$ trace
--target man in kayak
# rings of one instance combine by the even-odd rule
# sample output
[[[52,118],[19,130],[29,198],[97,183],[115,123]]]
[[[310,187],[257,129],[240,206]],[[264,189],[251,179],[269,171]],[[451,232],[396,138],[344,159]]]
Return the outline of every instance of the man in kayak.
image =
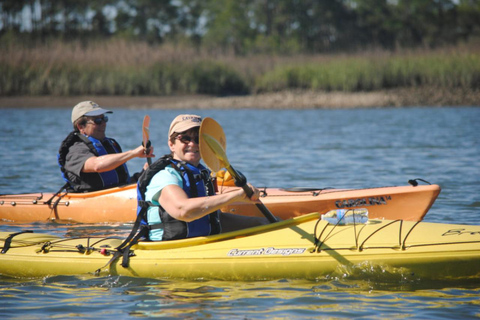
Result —
[[[219,210],[226,205],[235,202],[253,203],[259,199],[259,191],[253,187],[253,194],[250,199],[241,188],[230,193],[216,194],[214,189],[209,170],[200,163],[201,157],[199,149],[199,130],[202,120],[201,116],[193,115],[179,115],[171,123],[168,134],[168,146],[171,153],[157,160],[139,179],[138,185],[139,195],[139,212],[141,212],[141,204],[146,204],[146,222],[149,226],[149,239],[154,241],[180,239],[207,235],[236,230],[268,223],[267,219],[259,217],[250,217],[220,212]]]
[[[104,109],[94,102],[90,101],[82,101],[73,108],[71,118],[74,129],[62,143],[58,156],[58,161],[65,179],[68,183],[68,188],[75,192],[88,192],[123,185],[134,182],[128,171],[126,164],[128,160],[138,157],[140,158],[153,157],[153,147],[147,155],[143,146],[123,152],[120,146],[114,139],[105,136],[108,119],[107,113],[112,113],[112,111]]]

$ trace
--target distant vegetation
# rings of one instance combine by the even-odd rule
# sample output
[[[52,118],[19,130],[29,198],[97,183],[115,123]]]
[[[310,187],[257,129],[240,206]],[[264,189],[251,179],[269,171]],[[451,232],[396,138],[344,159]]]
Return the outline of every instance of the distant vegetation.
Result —
[[[456,88],[471,89],[480,88],[480,54],[470,52],[457,52],[431,51],[427,52],[388,55],[374,54],[332,58],[327,62],[322,63],[316,62],[298,63],[294,65],[282,65],[258,78],[254,88],[258,91],[273,91],[294,88],[298,88],[327,91],[343,91],[347,92],[380,90],[384,89],[429,86],[445,88]]]
[[[172,47],[164,45],[153,46],[143,43],[114,41],[106,43],[97,43],[84,46],[79,43],[67,43],[57,42],[31,48],[16,44],[0,50],[0,95],[162,95],[185,94],[236,95],[261,92],[269,92],[290,89],[303,89],[353,92],[397,88],[429,86],[447,88],[480,89],[480,55],[475,48],[457,48],[437,50],[426,50],[393,53],[387,52],[374,52],[343,55],[330,54],[285,56],[263,55],[240,56],[203,54],[193,49]]]
[[[174,1],[128,0],[79,1],[75,0],[49,1],[8,0],[0,2],[0,95],[163,95],[186,94],[236,95],[294,89],[352,92],[423,86],[476,90],[480,89],[480,1],[380,0],[321,0],[317,1],[273,0],[254,1],[240,0],[178,0]]]
[[[468,0],[227,0],[11,0],[1,0],[0,5],[0,35],[13,34],[45,42],[52,38],[65,41],[119,38],[129,40],[145,41],[150,44],[180,43],[206,50],[219,50],[237,55],[255,54],[259,53],[283,55],[288,54],[315,54],[331,52],[351,52],[375,49],[390,50],[411,48],[435,48],[467,42],[480,36],[480,1]]]

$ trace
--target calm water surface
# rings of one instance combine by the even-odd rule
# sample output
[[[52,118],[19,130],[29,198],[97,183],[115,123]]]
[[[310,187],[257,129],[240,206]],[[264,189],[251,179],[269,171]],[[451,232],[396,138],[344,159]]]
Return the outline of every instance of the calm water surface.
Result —
[[[213,117],[223,126],[227,137],[227,153],[232,166],[244,173],[250,182],[259,187],[321,187],[352,188],[406,185],[408,179],[421,178],[441,186],[443,191],[424,220],[430,222],[480,224],[480,132],[479,128],[480,108],[418,108],[395,109],[325,110],[185,110],[181,112]],[[14,319],[79,318],[83,319],[172,318],[204,319],[339,318],[398,318],[441,319],[480,317],[480,282],[455,283],[441,282],[429,283],[420,279],[388,278],[379,274],[358,278],[351,275],[314,281],[287,280],[248,282],[184,281],[120,277],[52,277],[22,280],[0,277],[0,317]],[[0,109],[0,194],[57,191],[63,183],[55,160],[59,144],[71,129],[69,108],[64,110],[56,109],[20,110]],[[115,109],[108,125],[108,135],[113,137],[126,149],[134,148],[141,143],[141,124],[145,113],[151,116],[151,138],[157,156],[167,153],[166,138],[169,123],[179,112],[170,110],[139,110]],[[20,225],[2,223],[0,231],[15,231],[26,229],[69,236],[92,235],[121,235],[129,232],[130,225],[94,225],[46,223]],[[137,172],[143,161],[136,159],[129,162],[130,172]]]

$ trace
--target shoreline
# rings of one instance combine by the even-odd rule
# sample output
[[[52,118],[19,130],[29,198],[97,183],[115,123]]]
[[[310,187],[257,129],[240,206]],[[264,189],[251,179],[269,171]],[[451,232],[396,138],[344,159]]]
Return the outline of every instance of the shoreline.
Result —
[[[80,101],[91,100],[96,102],[100,105],[107,107],[139,109],[145,108],[150,109],[269,109],[342,109],[421,106],[480,106],[480,90],[451,89],[439,88],[409,88],[405,89],[396,89],[371,92],[346,93],[342,92],[320,92],[305,90],[297,90],[239,96],[217,97],[205,95],[157,96],[70,96],[66,97],[56,96],[14,96],[10,97],[0,96],[0,108],[42,108],[46,107],[65,108],[71,108]]]

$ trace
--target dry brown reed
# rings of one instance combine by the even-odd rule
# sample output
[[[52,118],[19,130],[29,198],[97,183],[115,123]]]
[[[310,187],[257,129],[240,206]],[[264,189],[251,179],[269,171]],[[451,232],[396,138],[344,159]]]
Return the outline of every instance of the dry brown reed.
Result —
[[[369,63],[377,61],[395,61],[395,69],[408,70],[410,60],[429,59],[429,57],[448,57],[438,62],[442,63],[452,57],[456,58],[455,64],[465,55],[480,56],[480,45],[462,45],[434,50],[426,49],[388,51],[380,50],[365,51],[352,54],[328,54],[283,56],[262,54],[238,56],[228,52],[215,51],[179,44],[168,43],[160,45],[150,45],[144,42],[129,41],[120,39],[88,42],[74,41],[69,42],[51,41],[36,44],[12,42],[0,45],[0,67],[11,79],[3,79],[4,83],[11,81],[20,84],[28,80],[32,84],[16,93],[14,89],[7,94],[28,94],[28,88],[35,88],[30,94],[70,94],[74,92],[81,94],[96,93],[91,91],[89,79],[96,77],[100,94],[118,94],[120,88],[138,87],[137,80],[143,88],[127,90],[136,94],[169,94],[175,92],[169,89],[159,89],[155,92],[148,92],[153,88],[163,87],[172,89],[180,83],[188,83],[183,93],[203,93],[194,90],[199,87],[198,79],[193,79],[189,74],[201,72],[219,64],[223,65],[234,71],[244,84],[250,88],[250,92],[301,88],[319,90],[338,87],[327,84],[317,85],[325,80],[318,78],[318,73],[327,71],[331,74],[338,74],[344,72],[338,67],[345,63],[358,68],[358,81],[370,81],[369,77],[378,83],[371,71],[362,69]],[[74,83],[77,89],[59,89],[54,92],[48,92],[55,81],[63,88],[68,88],[68,74],[76,74],[88,80]],[[300,87],[290,86],[287,80],[280,78],[288,75],[292,69],[302,78]],[[151,85],[148,80],[160,72],[161,83]],[[478,79],[478,70],[472,70],[472,74],[462,75],[466,78]],[[353,83],[348,90],[368,87]],[[217,77],[219,73],[213,69],[210,76]],[[259,82],[267,82],[262,88],[257,88]],[[441,74],[443,78],[453,77],[449,74]],[[426,72],[438,67],[433,65]],[[395,87],[395,83],[390,83],[389,87]],[[215,63],[205,65],[205,61]],[[462,65],[462,70],[470,69]],[[313,78],[316,84],[309,83]],[[343,81],[329,76],[336,81]],[[169,76],[174,80],[165,79]],[[388,74],[382,77],[388,79]],[[222,74],[229,74],[228,70]],[[114,82],[121,81],[119,85]]]

